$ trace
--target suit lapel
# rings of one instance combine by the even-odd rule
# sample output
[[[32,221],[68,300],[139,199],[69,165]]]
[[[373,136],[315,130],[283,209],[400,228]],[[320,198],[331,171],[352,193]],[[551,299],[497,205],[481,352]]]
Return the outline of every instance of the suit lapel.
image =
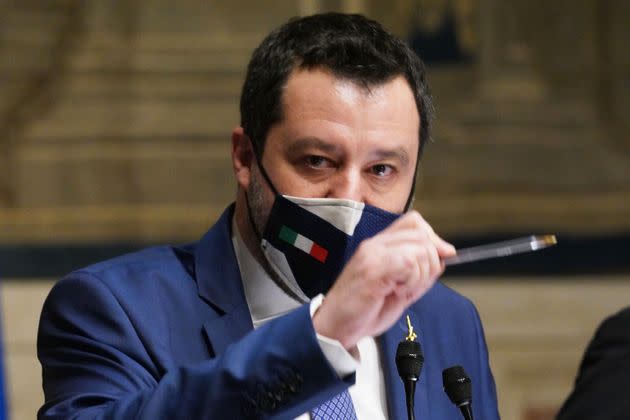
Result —
[[[216,356],[222,354],[229,345],[243,337],[247,333],[253,329],[249,309],[245,301],[242,305],[235,307],[231,310],[223,315],[212,319],[205,322],[203,326],[208,345],[212,353]]]
[[[253,329],[251,318],[245,297],[239,270],[231,239],[231,222],[234,208],[233,204],[222,215],[215,225],[202,238],[195,252],[195,272],[199,296],[214,309],[215,315],[204,322],[203,327],[209,348],[215,356],[222,354],[227,346],[236,341]]]

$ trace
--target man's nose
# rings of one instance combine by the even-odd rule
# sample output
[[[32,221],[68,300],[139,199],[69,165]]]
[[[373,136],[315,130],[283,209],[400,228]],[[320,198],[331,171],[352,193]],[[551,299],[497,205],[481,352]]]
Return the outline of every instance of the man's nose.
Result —
[[[330,180],[329,189],[327,196],[329,198],[337,198],[348,199],[360,202],[366,201],[364,196],[365,192],[360,170],[358,169],[347,168],[346,170],[340,171]]]

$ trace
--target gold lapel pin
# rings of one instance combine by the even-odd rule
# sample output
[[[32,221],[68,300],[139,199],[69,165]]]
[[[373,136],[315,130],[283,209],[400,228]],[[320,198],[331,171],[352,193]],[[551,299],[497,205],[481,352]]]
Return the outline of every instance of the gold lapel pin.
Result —
[[[411,323],[410,317],[411,316],[407,315],[406,318],[408,329],[408,333],[406,337],[405,338],[406,341],[415,341],[417,335],[414,331],[414,328]]]

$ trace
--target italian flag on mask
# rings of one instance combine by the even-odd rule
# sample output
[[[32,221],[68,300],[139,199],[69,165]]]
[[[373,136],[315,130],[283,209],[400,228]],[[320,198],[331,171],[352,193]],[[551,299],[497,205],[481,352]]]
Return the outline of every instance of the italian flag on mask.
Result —
[[[279,236],[280,239],[311,256],[322,263],[325,263],[328,253],[326,249],[320,245],[314,242],[310,239],[296,232],[284,225],[282,225],[280,229]]]

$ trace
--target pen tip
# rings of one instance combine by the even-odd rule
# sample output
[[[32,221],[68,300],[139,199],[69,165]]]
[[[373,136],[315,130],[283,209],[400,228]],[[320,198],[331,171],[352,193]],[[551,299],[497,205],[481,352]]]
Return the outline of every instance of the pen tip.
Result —
[[[550,246],[551,245],[555,245],[557,242],[556,236],[552,234],[548,235],[544,235],[542,238],[542,240],[545,244],[546,245]]]

